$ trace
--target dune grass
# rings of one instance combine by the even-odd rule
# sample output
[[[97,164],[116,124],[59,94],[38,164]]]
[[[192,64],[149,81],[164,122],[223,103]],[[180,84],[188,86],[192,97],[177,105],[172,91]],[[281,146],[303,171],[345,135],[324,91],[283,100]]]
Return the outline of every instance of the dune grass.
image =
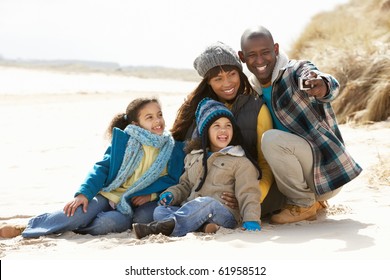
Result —
[[[351,0],[348,4],[338,6],[335,10],[318,14],[313,18],[302,34],[294,43],[288,55],[292,58],[307,59],[312,61],[324,72],[330,73],[337,78],[341,86],[339,95],[333,103],[336,114],[340,123],[352,122],[357,123],[367,123],[387,120],[390,116],[390,0]]]

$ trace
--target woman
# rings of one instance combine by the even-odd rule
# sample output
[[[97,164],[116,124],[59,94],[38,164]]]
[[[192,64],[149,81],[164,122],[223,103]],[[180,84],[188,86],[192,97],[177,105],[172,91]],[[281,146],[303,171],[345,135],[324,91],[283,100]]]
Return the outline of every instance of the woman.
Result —
[[[270,113],[263,100],[253,89],[250,84],[246,75],[244,74],[241,62],[237,54],[232,48],[221,42],[217,42],[208,46],[194,61],[194,68],[203,79],[192,93],[189,94],[186,100],[179,109],[177,117],[171,130],[172,135],[176,141],[183,141],[191,139],[196,128],[195,117],[195,112],[199,103],[203,98],[208,97],[223,103],[231,110],[242,133],[244,138],[244,144],[251,157],[257,160],[262,172],[262,177],[260,181],[259,186],[262,195],[260,201],[262,204],[262,212],[263,216],[276,210],[280,209],[283,203],[283,197],[273,184],[274,180],[271,170],[263,155],[261,148],[261,138],[264,132],[273,128],[272,120]],[[237,202],[233,195],[225,192],[223,199],[232,207],[237,207]]]

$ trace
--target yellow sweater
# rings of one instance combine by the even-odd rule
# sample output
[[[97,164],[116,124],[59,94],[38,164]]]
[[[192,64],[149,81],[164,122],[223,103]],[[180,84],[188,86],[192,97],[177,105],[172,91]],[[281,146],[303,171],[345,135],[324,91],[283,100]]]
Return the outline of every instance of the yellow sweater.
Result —
[[[126,181],[123,185],[116,189],[109,192],[100,192],[100,194],[116,204],[119,202],[121,197],[126,190],[133,185],[133,183],[139,179],[150,167],[153,163],[157,157],[160,151],[160,149],[151,146],[147,146],[143,145],[144,155],[138,167],[134,172]],[[166,166],[160,176],[163,176],[167,174],[167,168]],[[152,194],[151,200],[154,200],[157,196]]]
[[[274,177],[270,167],[265,159],[261,149],[261,141],[263,133],[268,130],[273,128],[272,118],[268,107],[264,104],[261,108],[259,114],[258,113],[257,128],[258,141],[257,143],[258,159],[258,163],[260,168],[262,172],[262,177],[260,181],[259,185],[261,192],[261,198],[260,202],[262,202],[268,193],[274,180]]]

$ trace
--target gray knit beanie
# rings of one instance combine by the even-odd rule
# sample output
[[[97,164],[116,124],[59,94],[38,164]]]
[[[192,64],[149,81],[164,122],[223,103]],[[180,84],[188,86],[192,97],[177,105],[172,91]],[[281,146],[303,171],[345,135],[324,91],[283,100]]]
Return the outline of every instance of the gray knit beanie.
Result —
[[[241,70],[243,69],[241,62],[238,56],[234,50],[229,46],[223,43],[218,41],[218,42],[208,46],[194,61],[193,65],[195,69],[201,77],[204,77],[209,70],[217,66],[226,65],[230,65],[237,66]]]

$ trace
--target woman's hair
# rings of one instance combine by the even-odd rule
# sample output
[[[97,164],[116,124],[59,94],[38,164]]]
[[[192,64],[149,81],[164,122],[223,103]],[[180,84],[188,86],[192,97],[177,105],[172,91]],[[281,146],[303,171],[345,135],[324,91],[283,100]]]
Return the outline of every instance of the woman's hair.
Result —
[[[125,113],[119,113],[115,115],[107,129],[106,132],[107,137],[110,138],[112,137],[112,132],[115,127],[123,130],[130,124],[138,123],[139,121],[139,113],[144,107],[146,105],[150,103],[156,103],[160,105],[158,99],[154,98],[137,98],[130,102],[126,109]]]
[[[210,149],[210,143],[208,130],[213,122],[208,125],[208,126],[200,137],[187,141],[185,147],[185,153],[189,153],[193,150],[203,149],[203,174],[200,182],[196,189],[198,192],[202,187],[206,179],[208,166],[207,167],[208,152]],[[233,130],[233,137],[228,145],[234,146],[239,145],[244,149],[245,155],[255,167],[259,173],[258,179],[261,179],[262,173],[257,161],[252,157],[244,143],[242,134],[240,129],[237,125],[236,122],[232,122]]]
[[[203,79],[194,91],[189,94],[184,102],[179,109],[171,131],[172,135],[175,140],[181,141],[185,141],[188,130],[191,126],[195,119],[195,112],[197,107],[199,103],[203,98],[208,97],[218,101],[218,97],[209,84],[210,80],[218,75],[221,71],[228,72],[234,70],[238,71],[240,79],[240,87],[237,94],[253,94],[253,90],[246,75],[238,67],[231,65],[223,65],[212,68],[208,71]]]

